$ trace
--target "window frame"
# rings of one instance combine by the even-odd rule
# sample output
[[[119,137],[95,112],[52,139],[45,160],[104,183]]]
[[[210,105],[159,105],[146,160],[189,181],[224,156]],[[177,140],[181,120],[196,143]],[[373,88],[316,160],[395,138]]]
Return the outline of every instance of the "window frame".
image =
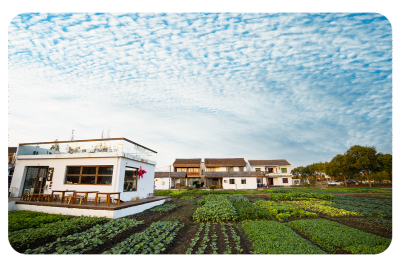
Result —
[[[287,168],[285,167],[286,168],[281,168],[281,173],[287,173]]]
[[[235,179],[229,179],[229,184],[235,184]]]
[[[246,184],[247,183],[247,179],[246,178],[242,178],[241,180],[241,184]]]
[[[138,191],[138,176],[137,171],[140,170],[136,167],[129,166],[125,166],[124,175],[124,181],[123,192],[136,192]],[[125,183],[126,183],[125,179],[126,175],[125,177],[126,168],[129,168],[136,169],[135,174],[136,172],[136,176],[134,177],[136,185],[136,189],[131,191],[127,190],[128,191],[125,191]]]
[[[288,178],[282,178],[282,183],[288,183]]]
[[[66,170],[64,180],[64,185],[82,185],[101,186],[111,186],[113,182],[114,165],[71,165],[70,166],[66,166]],[[100,176],[107,176],[111,178],[111,180],[110,184],[99,184],[97,183],[98,179],[98,177],[102,177]],[[82,172],[84,167],[96,167],[96,173],[94,174],[83,174]],[[95,179],[93,184],[83,183],[81,183],[82,176],[87,176],[94,177]],[[112,168],[112,174],[99,174],[99,168],[101,167],[107,167]],[[77,167],[81,168],[80,169],[80,173],[78,174],[68,174],[68,168],[75,168]],[[75,183],[67,183],[67,177],[78,177],[78,183],[74,184]]]

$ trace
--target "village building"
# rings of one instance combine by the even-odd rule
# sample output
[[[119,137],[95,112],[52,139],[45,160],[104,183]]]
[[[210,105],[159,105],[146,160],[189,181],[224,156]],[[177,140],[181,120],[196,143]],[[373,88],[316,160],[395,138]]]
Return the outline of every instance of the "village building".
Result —
[[[261,172],[263,173],[262,177],[257,177],[257,184],[265,185],[270,186],[289,186],[293,185],[291,171],[291,165],[288,161],[284,159],[278,160],[249,160],[248,169],[252,172]]]
[[[65,141],[32,143],[25,143],[19,144],[16,156],[17,160],[11,185],[13,189],[11,197],[20,197],[23,193],[41,194],[51,194],[51,189],[114,192],[121,192],[120,199],[124,201],[136,200],[148,197],[153,191],[153,181],[157,152],[125,138],[111,138],[107,139],[100,139]],[[140,168],[146,171],[141,180],[138,174]]]

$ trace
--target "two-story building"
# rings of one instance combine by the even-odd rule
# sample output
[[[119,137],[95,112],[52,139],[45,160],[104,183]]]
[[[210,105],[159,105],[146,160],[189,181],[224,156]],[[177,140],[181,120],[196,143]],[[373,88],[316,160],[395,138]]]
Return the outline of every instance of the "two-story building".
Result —
[[[288,186],[292,185],[291,165],[288,161],[284,159],[278,160],[249,160],[249,163],[248,167],[249,171],[254,172],[262,172],[263,176],[257,178],[257,184],[272,186]]]
[[[229,180],[227,179],[230,177],[230,173],[240,172],[241,173],[245,172],[247,164],[244,158],[205,158],[204,162],[205,168],[205,186],[207,187],[212,186],[216,186],[216,188],[229,188],[238,189],[244,186],[237,187],[237,185],[242,183],[237,183],[236,180],[240,180],[242,177],[236,177]]]

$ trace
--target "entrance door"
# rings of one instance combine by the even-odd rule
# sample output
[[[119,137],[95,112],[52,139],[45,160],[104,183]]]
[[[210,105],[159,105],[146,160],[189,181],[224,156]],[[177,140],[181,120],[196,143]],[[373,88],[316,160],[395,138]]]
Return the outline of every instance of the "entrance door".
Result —
[[[37,194],[39,193],[43,193],[44,185],[45,187],[46,182],[45,182],[48,169],[48,167],[28,167],[25,179],[23,194],[27,190],[29,190],[29,193],[33,193]]]
[[[268,185],[273,185],[273,178],[268,178]]]
[[[218,179],[213,179],[212,182],[213,185],[218,185]]]

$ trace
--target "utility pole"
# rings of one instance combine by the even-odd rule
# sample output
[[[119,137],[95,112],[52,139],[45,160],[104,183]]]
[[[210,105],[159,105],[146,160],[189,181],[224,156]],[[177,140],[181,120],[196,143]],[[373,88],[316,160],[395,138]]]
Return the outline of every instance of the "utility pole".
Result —
[[[71,137],[71,141],[75,140],[74,139],[74,128],[72,131]]]
[[[170,164],[169,178],[169,189],[171,189],[171,166]]]

